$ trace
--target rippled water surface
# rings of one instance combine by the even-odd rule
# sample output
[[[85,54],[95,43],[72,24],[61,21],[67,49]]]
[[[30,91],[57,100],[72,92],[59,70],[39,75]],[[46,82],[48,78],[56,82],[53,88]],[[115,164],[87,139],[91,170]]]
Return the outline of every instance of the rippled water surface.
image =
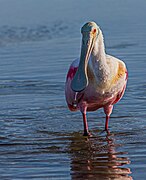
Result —
[[[49,1],[33,0],[31,1],[8,0],[0,2],[0,103],[0,179],[4,180],[19,179],[64,179],[81,179],[85,180],[104,179],[135,179],[146,180],[146,68],[146,0],[135,1],[137,0],[129,1],[105,0],[101,1],[95,0],[88,1],[81,0],[77,1],[57,0]],[[93,136],[88,138],[82,136],[83,131],[82,118],[79,112],[73,113],[68,110],[66,104],[64,96],[64,85],[66,73],[70,64],[75,58],[79,56],[80,48],[80,27],[87,21],[95,20],[100,26],[104,34],[107,53],[111,54],[125,61],[127,65],[129,73],[129,80],[126,92],[123,98],[115,107],[110,120],[109,133],[103,132],[104,126],[105,116],[102,110],[88,113],[89,129]]]

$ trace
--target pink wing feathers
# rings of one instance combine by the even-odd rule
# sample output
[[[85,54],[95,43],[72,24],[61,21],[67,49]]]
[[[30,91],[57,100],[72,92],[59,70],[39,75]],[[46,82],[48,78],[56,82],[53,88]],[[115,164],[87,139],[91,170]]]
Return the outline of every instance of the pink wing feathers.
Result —
[[[70,110],[72,111],[76,111],[77,109],[77,108],[73,106],[73,101],[75,94],[75,93],[71,88],[71,82],[78,68],[79,61],[78,59],[74,61],[73,62],[71,65],[67,74],[66,80],[65,91],[66,98],[67,104]]]

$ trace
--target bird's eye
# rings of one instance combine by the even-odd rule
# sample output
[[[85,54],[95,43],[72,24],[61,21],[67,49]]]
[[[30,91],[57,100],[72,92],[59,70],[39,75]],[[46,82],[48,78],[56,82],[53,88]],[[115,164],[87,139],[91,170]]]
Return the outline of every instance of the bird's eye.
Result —
[[[96,33],[96,29],[93,29],[93,33]]]

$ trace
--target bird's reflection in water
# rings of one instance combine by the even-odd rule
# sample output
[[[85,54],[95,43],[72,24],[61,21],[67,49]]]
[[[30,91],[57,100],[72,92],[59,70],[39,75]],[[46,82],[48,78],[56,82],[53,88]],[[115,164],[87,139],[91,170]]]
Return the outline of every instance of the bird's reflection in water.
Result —
[[[123,166],[129,164],[130,162],[126,154],[128,153],[124,152],[118,152],[117,150],[120,145],[116,144],[115,139],[115,135],[110,133],[105,133],[104,131],[103,135],[97,135],[97,133],[96,132],[96,137],[86,138],[88,137],[83,137],[78,134],[74,134],[72,138],[71,145],[70,144],[71,162],[71,175],[73,180],[80,179],[85,179],[83,180],[92,179],[97,179],[101,180],[108,179],[120,179],[125,180],[132,179],[132,177],[128,175],[131,173],[131,172],[129,168]]]

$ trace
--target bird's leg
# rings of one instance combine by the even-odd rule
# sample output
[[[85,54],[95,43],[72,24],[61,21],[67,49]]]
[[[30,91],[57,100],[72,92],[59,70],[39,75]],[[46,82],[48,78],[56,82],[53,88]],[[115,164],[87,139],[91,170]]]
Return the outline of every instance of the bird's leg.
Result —
[[[108,128],[108,124],[110,116],[108,115],[106,115],[106,116],[105,129],[107,132]]]
[[[104,111],[106,115],[105,129],[105,131],[108,131],[108,125],[110,116],[112,112],[113,106],[114,105],[111,105],[104,107]]]
[[[86,113],[82,113],[83,117],[84,130],[84,134],[82,135],[87,136],[89,135],[88,126],[86,115]]]
[[[86,136],[90,135],[89,131],[88,130],[88,126],[86,114],[87,106],[84,104],[83,103],[80,109],[80,110],[82,113],[83,118],[84,130],[84,134],[82,135]]]

